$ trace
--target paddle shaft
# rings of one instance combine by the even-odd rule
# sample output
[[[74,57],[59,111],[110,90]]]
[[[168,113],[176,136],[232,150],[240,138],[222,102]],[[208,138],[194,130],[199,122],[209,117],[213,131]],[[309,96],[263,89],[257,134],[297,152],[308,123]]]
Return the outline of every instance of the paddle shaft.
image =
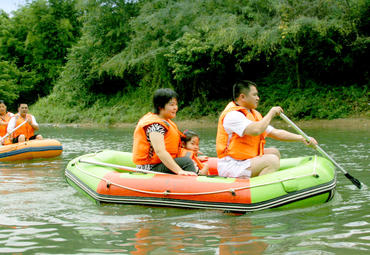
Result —
[[[360,189],[361,189],[362,183],[352,176],[343,168],[329,155],[318,145],[315,145],[315,149],[325,157],[329,160],[338,168],[342,171],[347,178],[351,180],[354,185]],[[305,138],[308,143],[310,141],[310,137],[306,134],[293,122],[283,113],[280,113],[280,117],[290,125],[300,134]]]
[[[25,121],[20,124],[20,125],[15,128],[10,132],[5,135],[5,136],[0,138],[0,142],[1,142],[7,137],[22,126],[28,121],[26,119]]]
[[[85,163],[98,165],[101,166],[116,168],[118,169],[125,170],[133,172],[151,173],[156,174],[166,174],[164,173],[153,171],[147,170],[135,168],[121,165],[106,163],[94,161],[84,160],[85,159],[80,159],[79,162]]]

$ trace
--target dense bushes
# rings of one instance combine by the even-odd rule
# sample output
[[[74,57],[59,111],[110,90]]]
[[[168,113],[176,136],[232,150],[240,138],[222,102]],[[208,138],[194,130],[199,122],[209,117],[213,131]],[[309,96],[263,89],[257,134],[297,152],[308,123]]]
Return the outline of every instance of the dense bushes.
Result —
[[[67,60],[51,94],[37,103],[32,109],[46,121],[70,122],[87,121],[110,123],[118,121],[134,121],[151,108],[150,98],[153,90],[159,87],[173,87],[181,96],[182,116],[190,118],[208,115],[217,116],[226,102],[231,99],[231,87],[237,78],[257,81],[262,99],[260,109],[263,114],[273,105],[282,105],[291,116],[297,118],[331,118],[344,117],[354,113],[367,112],[369,75],[367,65],[369,40],[369,0],[309,0],[301,1],[253,0],[249,1],[233,0],[177,0],[149,0],[135,1],[113,0],[88,0],[79,2],[79,20],[82,24],[81,35],[75,37],[77,42],[71,47]]]

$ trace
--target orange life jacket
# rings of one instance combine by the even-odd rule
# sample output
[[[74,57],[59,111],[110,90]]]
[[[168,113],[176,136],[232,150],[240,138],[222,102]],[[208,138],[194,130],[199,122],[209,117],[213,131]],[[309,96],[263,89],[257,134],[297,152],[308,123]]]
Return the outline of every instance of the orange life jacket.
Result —
[[[1,120],[4,122],[6,122],[6,124],[1,124],[0,127],[0,136],[2,137],[7,134],[7,129],[8,123],[11,118],[11,114],[12,113],[8,112],[3,116],[5,117],[1,117]]]
[[[259,121],[263,118],[261,114],[255,110],[248,111],[246,108],[237,105],[233,102],[230,102],[226,107],[222,113],[219,119],[217,132],[216,143],[216,149],[218,158],[222,158],[226,156],[229,156],[237,160],[243,160],[263,155],[264,146],[265,142],[265,138],[267,135],[266,131],[261,134],[257,136],[245,135],[242,138],[235,133],[233,133],[230,140],[228,134],[225,130],[223,126],[224,119],[227,113],[234,111],[239,111],[245,115],[249,120],[254,121]]]
[[[195,155],[194,151],[183,148],[181,148],[181,151],[179,157],[184,157],[186,156],[190,158],[195,162],[198,167],[198,169],[203,169],[204,165],[198,158],[196,154]]]
[[[34,130],[32,126],[27,122],[20,127],[20,128],[13,132],[12,136],[15,138],[22,134],[25,135],[26,139],[28,139],[34,135]],[[23,123],[25,120],[19,113],[14,116],[14,117],[18,116],[18,120],[17,118],[16,123],[15,127],[16,127]],[[27,114],[25,119],[30,118],[33,116],[31,114]]]
[[[136,165],[157,164],[162,162],[152,148],[152,155],[150,155],[151,145],[147,138],[145,131],[145,127],[155,123],[161,124],[166,130],[164,137],[165,147],[167,152],[174,158],[178,157],[181,147],[181,133],[174,122],[170,120],[166,120],[162,119],[156,114],[149,112],[140,119],[136,127],[134,132],[133,151],[133,161]]]
[[[6,135],[7,133],[7,129],[8,123],[11,118],[11,114],[12,113],[8,112],[3,116],[5,117],[1,118],[3,122],[6,122],[6,124],[1,124],[0,127],[0,137],[2,137]],[[4,145],[11,144],[10,138],[9,136],[5,138],[2,142]]]

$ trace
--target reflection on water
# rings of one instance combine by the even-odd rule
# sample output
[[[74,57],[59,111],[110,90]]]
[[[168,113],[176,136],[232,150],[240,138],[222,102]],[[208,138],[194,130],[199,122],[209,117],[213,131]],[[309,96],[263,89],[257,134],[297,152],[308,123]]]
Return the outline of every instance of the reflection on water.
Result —
[[[45,137],[52,137],[62,142],[64,150],[62,156],[53,159],[0,163],[0,253],[18,253],[123,254],[346,254],[368,254],[370,247],[370,228],[369,207],[370,193],[367,188],[359,190],[354,186],[339,172],[337,192],[332,202],[311,207],[291,210],[274,209],[243,215],[226,214],[220,211],[180,209],[131,205],[104,204],[98,205],[66,183],[64,175],[64,169],[68,161],[77,156],[105,149],[129,151],[132,145],[132,129],[108,129],[53,127],[41,127]],[[336,159],[339,164],[368,186],[369,146],[369,132],[363,130],[355,131],[347,131],[332,129],[322,130],[304,130],[317,139],[325,150]],[[314,154],[312,150],[297,143],[285,143],[268,140],[269,145],[278,147],[282,152],[283,157],[291,157]],[[215,156],[215,130],[211,128],[197,130],[201,137],[200,143],[201,149],[206,155]]]

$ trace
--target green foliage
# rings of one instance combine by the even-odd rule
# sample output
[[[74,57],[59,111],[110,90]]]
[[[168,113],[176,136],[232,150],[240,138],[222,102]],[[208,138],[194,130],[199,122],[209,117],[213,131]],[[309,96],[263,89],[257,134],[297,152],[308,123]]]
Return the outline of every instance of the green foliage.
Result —
[[[16,65],[10,62],[4,61],[0,61],[0,98],[5,101],[7,105],[12,106],[8,108],[16,109],[14,102],[18,99],[20,94],[27,93],[29,92],[35,82],[37,82],[37,78],[33,72],[23,71],[19,70]]]
[[[13,92],[18,90],[17,84],[17,80],[14,78],[19,76],[19,72],[16,67],[15,65],[9,64],[9,63],[5,61],[1,61],[0,64],[0,96],[3,100],[9,104],[10,104],[15,100],[17,99],[18,93]]]
[[[77,0],[35,0],[18,10],[10,17],[3,13],[0,17],[0,60],[12,62],[20,72],[13,72],[13,75],[21,75],[17,76],[9,77],[10,84],[13,80],[22,80],[21,76],[25,73],[32,76],[32,83],[27,83],[17,82],[19,89],[9,92],[14,93],[11,98],[17,99],[31,103],[35,102],[38,98],[49,94],[60,74],[62,66],[65,64],[68,50],[79,38],[81,25],[77,17],[81,15],[74,7]]]
[[[16,40],[6,37],[7,30],[0,29],[0,43],[9,45],[1,56],[11,56],[12,63],[27,70],[32,70],[41,75],[38,89],[55,84],[51,94],[37,103],[34,109],[39,115],[48,104],[52,106],[43,117],[47,120],[64,122],[89,121],[105,123],[136,120],[146,111],[150,110],[151,93],[158,87],[172,87],[179,93],[183,115],[192,118],[208,115],[217,116],[227,101],[231,99],[231,88],[237,79],[256,80],[262,97],[261,112],[265,113],[272,105],[280,105],[295,118],[334,118],[343,117],[356,112],[367,111],[369,76],[368,66],[369,30],[369,11],[370,5],[368,0],[306,0],[302,1],[280,0],[203,0],[149,0],[135,1],[113,0],[87,0],[78,2],[78,19],[60,19],[54,24],[49,17],[57,15],[48,11],[48,6],[56,5],[58,1],[36,0],[21,11],[33,26],[30,33],[23,25],[26,18],[14,16],[20,25],[13,23],[13,19],[2,17],[0,25],[12,24]],[[45,48],[51,49],[55,53],[55,45],[43,43],[53,39],[44,33],[48,28],[50,32],[62,31],[62,49],[70,49],[65,62],[56,62],[66,51],[56,56]],[[82,23],[81,37],[70,29],[78,27],[71,20]],[[45,73],[48,66],[50,73]]]
[[[309,86],[304,90],[297,88],[292,88],[287,84],[275,84],[269,87],[264,87],[259,89],[261,100],[262,102],[258,110],[265,114],[272,106],[277,105],[281,106],[289,116],[290,116],[294,119],[311,119],[315,118],[326,119],[331,119],[347,117],[351,114],[358,113],[366,113],[368,110],[368,103],[369,93],[367,87],[362,88],[355,85],[332,88],[322,85],[316,84],[312,82],[308,82]]]
[[[113,96],[100,95],[96,97],[93,103],[88,108],[80,101],[68,99],[68,94],[65,94],[67,100],[63,102],[59,96],[54,96],[55,93],[47,97],[40,99],[36,104],[32,106],[32,112],[37,114],[39,122],[79,123],[77,122],[93,123],[97,123],[109,125],[118,122],[136,122],[139,116],[143,115],[147,112],[152,110],[151,99],[151,95],[152,89],[144,86],[133,90],[121,92]],[[83,97],[82,93],[79,97]],[[74,104],[70,104],[73,102],[77,102]],[[135,106],[140,105],[140,108]],[[66,107],[59,107],[63,105]]]

